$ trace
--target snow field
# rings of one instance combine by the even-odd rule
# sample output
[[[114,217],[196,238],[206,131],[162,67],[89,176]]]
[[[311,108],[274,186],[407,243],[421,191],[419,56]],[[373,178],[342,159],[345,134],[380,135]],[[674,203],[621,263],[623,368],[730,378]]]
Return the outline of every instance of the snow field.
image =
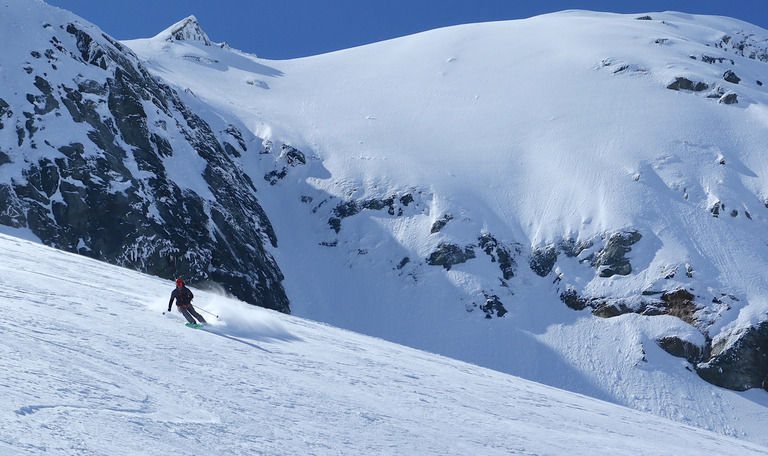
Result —
[[[219,315],[206,330],[185,329],[181,316],[161,314],[174,284],[1,234],[0,293],[4,306],[0,368],[4,372],[0,388],[5,405],[0,416],[0,452],[8,454],[258,454],[262,455],[323,454],[630,454],[768,454],[764,448],[518,378],[306,320],[248,306],[214,293],[196,290],[195,304]]]

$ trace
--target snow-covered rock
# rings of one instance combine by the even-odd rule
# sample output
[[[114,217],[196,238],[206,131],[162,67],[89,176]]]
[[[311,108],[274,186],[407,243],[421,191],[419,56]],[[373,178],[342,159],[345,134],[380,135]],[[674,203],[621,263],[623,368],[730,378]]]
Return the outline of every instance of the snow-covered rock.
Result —
[[[193,14],[175,24],[157,35],[155,39],[165,40],[169,42],[182,41],[199,41],[207,46],[211,46],[212,43],[205,32],[202,29],[197,19]]]
[[[194,214],[210,218],[186,236],[208,232],[217,241],[183,258],[196,265],[200,281],[219,267],[259,293],[285,288],[293,313],[739,437],[760,441],[760,432],[741,419],[735,424],[718,420],[733,410],[767,419],[763,391],[733,392],[759,388],[767,374],[764,325],[768,311],[768,253],[764,239],[768,226],[768,163],[763,152],[768,139],[768,93],[764,87],[766,30],[727,18],[656,12],[641,16],[569,11],[524,20],[453,27],[304,59],[271,62],[224,46],[208,46],[197,21],[183,22],[153,38],[117,43],[69,15],[34,4],[35,15],[6,0],[23,19],[23,30],[4,28],[37,44],[2,51],[2,75],[19,93],[0,96],[0,180],[6,208],[0,214],[3,225],[29,226],[38,238],[66,239],[60,247],[89,254],[115,229],[111,224],[83,237],[64,236],[95,216],[76,198],[90,180],[67,172],[92,175],[107,199],[156,193],[157,184],[171,189],[140,211],[120,210],[114,225],[132,227],[144,212],[161,226]],[[84,214],[67,219],[66,229],[54,227],[59,200]],[[252,253],[266,262],[237,263]],[[134,248],[152,266],[159,260]]]
[[[765,241],[768,162],[764,158],[768,95],[763,87],[765,30],[733,19],[672,13],[625,15],[567,11],[524,20],[453,27],[314,57],[285,61],[262,60],[238,51],[214,49],[189,42],[168,43],[157,39],[127,41],[154,73],[180,88],[187,87],[212,107],[236,116],[250,129],[248,141],[262,144],[262,153],[243,155],[244,169],[257,181],[263,176],[271,185],[260,198],[279,238],[291,239],[276,252],[294,308],[298,314],[546,381],[512,361],[524,355],[522,347],[507,359],[462,346],[471,338],[506,346],[510,328],[526,328],[530,301],[539,309],[547,303],[618,319],[636,313],[650,320],[674,316],[698,336],[663,334],[657,344],[685,357],[708,380],[732,389],[759,387],[768,371],[751,361],[744,344],[734,343],[765,320],[768,304]],[[306,160],[300,167],[285,166],[274,142],[301,151]],[[481,239],[490,236],[506,249],[506,267],[499,267],[498,256],[482,254]],[[504,316],[483,332],[467,334],[468,320]],[[749,364],[749,376],[713,378],[726,358],[725,370]],[[423,327],[442,326],[446,335],[422,334]],[[549,340],[553,351],[562,352],[564,342]],[[610,388],[599,375],[587,372],[603,388]],[[407,206],[398,202],[406,193],[412,200]]]
[[[245,150],[238,125],[225,124],[210,125],[197,114],[203,105],[189,106],[171,87],[150,75],[131,51],[93,26],[71,14],[37,2],[11,0],[0,2],[0,40],[17,44],[0,52],[3,84],[0,99],[0,224],[30,229],[43,243],[167,278],[182,277],[193,283],[213,282],[246,301],[287,312],[290,307],[281,284],[282,274],[268,250],[278,245],[271,224],[256,199],[254,182],[243,172],[238,158]],[[183,33],[188,40],[198,35]],[[194,26],[185,22],[184,31]]]

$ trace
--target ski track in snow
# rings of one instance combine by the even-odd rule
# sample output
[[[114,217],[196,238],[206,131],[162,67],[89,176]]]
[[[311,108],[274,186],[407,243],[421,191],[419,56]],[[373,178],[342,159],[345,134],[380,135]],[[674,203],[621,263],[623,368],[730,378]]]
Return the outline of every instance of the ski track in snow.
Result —
[[[764,448],[518,378],[317,323],[248,306],[198,289],[195,304],[221,315],[203,330],[188,330],[178,314],[161,314],[174,284],[0,234],[0,293],[5,317],[0,329],[0,393],[5,403],[0,418],[0,452],[8,454],[184,454],[193,455],[224,454],[274,455],[297,454],[492,455],[599,454],[768,454]]]

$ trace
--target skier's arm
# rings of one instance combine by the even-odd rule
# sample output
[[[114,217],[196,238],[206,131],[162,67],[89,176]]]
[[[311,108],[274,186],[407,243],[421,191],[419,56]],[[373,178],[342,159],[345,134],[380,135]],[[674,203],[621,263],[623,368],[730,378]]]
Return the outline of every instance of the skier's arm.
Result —
[[[172,304],[175,298],[175,289],[174,292],[172,292],[170,300],[168,306],[168,312],[172,311],[171,310]]]

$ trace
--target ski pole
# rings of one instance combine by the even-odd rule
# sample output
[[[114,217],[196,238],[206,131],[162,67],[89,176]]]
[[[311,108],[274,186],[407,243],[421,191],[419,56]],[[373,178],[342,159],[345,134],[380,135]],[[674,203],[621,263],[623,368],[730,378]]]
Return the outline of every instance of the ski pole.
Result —
[[[196,306],[195,308],[197,309],[205,312],[216,317],[217,318],[219,318],[219,316],[207,310]]]

